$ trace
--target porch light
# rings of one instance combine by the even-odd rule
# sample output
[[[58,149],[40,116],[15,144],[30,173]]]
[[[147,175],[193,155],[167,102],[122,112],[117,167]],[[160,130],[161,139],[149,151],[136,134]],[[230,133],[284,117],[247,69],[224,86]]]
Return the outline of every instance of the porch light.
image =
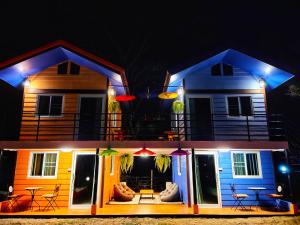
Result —
[[[73,150],[70,148],[63,148],[62,147],[61,152],[71,152]]]
[[[177,90],[178,97],[179,96],[183,96],[184,95],[184,91],[183,87],[179,87]]]
[[[31,84],[29,80],[27,80],[23,82],[23,86],[27,88],[29,88]]]
[[[136,155],[146,157],[151,156],[156,154],[156,153],[144,147],[144,148],[134,153],[134,155]]]
[[[100,154],[100,156],[108,156],[117,155],[119,152],[113,149],[110,148],[112,147],[107,147],[107,149],[103,150]]]
[[[176,149],[178,150],[173,151],[170,155],[175,156],[187,156],[189,154],[188,151],[183,150],[180,148]]]
[[[110,87],[108,90],[108,95],[113,97],[114,95],[115,97],[116,93],[114,89]]]
[[[175,92],[163,92],[159,94],[158,97],[162,99],[168,100],[170,99],[174,99],[178,97],[178,94]]]
[[[259,83],[260,88],[265,88],[266,84],[265,80],[261,79],[260,78]]]
[[[288,173],[289,171],[289,170],[288,166],[284,165],[280,165],[279,167],[279,171],[284,174]]]

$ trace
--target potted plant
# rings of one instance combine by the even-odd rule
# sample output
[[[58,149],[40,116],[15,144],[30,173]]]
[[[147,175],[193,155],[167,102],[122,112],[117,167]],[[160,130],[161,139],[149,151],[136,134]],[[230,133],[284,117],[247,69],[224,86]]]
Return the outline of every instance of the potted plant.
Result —
[[[122,172],[122,173],[126,173],[131,172],[132,168],[133,168],[134,158],[133,154],[131,153],[125,153],[120,156],[120,168]]]
[[[154,159],[155,161],[155,165],[157,168],[159,172],[164,173],[165,173],[168,168],[170,167],[171,163],[171,159],[169,155],[165,154],[159,154],[157,155],[156,155]]]
[[[109,111],[112,113],[117,113],[119,111],[120,107],[120,103],[118,101],[114,100],[110,102],[109,105]]]
[[[184,102],[180,100],[175,100],[172,105],[173,112],[177,114],[179,114],[183,113],[184,109]]]

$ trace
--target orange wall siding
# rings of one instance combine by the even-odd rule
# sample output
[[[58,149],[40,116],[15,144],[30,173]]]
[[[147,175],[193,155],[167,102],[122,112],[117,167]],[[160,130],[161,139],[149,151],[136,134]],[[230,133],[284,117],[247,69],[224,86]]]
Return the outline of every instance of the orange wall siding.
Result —
[[[37,123],[38,119],[35,115],[37,104],[38,93],[42,93],[45,90],[49,90],[53,89],[60,90],[65,90],[69,89],[78,90],[101,90],[106,91],[107,87],[107,78],[104,76],[86,68],[82,67],[80,69],[80,75],[57,75],[57,66],[55,65],[29,78],[30,82],[30,88],[24,88],[23,113],[20,136],[20,140],[35,140],[36,136]],[[66,128],[49,127],[40,129],[39,140],[73,140],[73,125],[74,113],[77,113],[79,94],[75,93],[61,93],[64,95],[63,106],[63,113],[71,113],[68,115],[64,115],[63,117],[49,118],[41,118],[40,126],[54,126],[54,120],[56,126],[62,125]],[[50,135],[52,134],[59,134],[57,135]]]
[[[68,168],[72,168],[72,152],[65,153],[61,152],[58,153],[58,167],[57,178],[52,179],[38,178],[28,178],[28,170],[30,155],[30,151],[19,150],[17,156],[17,161],[15,173],[14,186],[14,192],[17,194],[23,194],[30,195],[29,191],[26,191],[25,188],[35,186],[43,187],[43,189],[38,191],[36,196],[36,200],[38,201],[41,206],[45,206],[46,201],[41,195],[48,193],[52,193],[54,188],[55,184],[61,184],[61,189],[59,193],[59,196],[57,200],[58,206],[63,207],[68,207],[69,203],[70,180],[71,176],[71,172],[68,172]],[[33,152],[42,152],[42,151],[31,151]],[[43,151],[44,153],[48,151]]]
[[[104,205],[110,201],[108,200],[111,200],[113,196],[113,188],[114,184],[116,184],[120,182],[120,156],[115,156],[114,169],[114,174],[112,175],[110,174],[111,162],[111,157],[105,157],[104,162],[104,166],[103,164],[104,169],[103,184],[103,205]]]

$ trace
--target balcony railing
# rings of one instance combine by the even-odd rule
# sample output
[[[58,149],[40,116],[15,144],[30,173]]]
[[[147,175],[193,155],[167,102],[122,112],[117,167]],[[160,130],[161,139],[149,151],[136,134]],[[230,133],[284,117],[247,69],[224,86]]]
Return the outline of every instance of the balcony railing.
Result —
[[[141,115],[132,113],[114,114],[100,113],[102,114],[89,114],[65,113],[58,117],[47,117],[33,113],[24,113],[22,117],[22,122],[19,140],[33,140],[37,141],[44,140],[138,140],[164,140],[168,141],[189,140],[199,140],[203,141],[218,140],[285,140],[285,132],[283,118],[280,114],[273,115],[257,114],[249,116],[237,116],[233,117],[226,114],[212,114],[208,117],[204,118],[198,115],[192,114],[145,114]]]

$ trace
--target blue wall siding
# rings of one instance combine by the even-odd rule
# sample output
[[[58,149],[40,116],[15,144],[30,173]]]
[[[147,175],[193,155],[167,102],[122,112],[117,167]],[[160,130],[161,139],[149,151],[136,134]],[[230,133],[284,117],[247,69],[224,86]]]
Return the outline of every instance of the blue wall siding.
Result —
[[[259,84],[257,79],[249,73],[238,68],[234,67],[233,70],[233,76],[211,76],[211,71],[210,67],[199,71],[195,71],[185,78],[185,89],[199,89],[203,90],[208,89],[260,89]]]
[[[179,187],[180,194],[181,198],[185,204],[188,204],[188,197],[187,182],[186,163],[186,156],[181,156],[181,175],[178,175],[178,165],[177,156],[173,156],[172,159],[172,167],[173,179],[173,183],[176,183]]]
[[[272,151],[261,151],[260,153],[262,172],[262,178],[233,178],[232,171],[231,152],[220,152],[219,157],[219,167],[224,169],[219,173],[220,180],[222,203],[223,206],[229,206],[233,204],[234,200],[232,197],[232,193],[230,189],[230,184],[234,183],[237,189],[237,193],[241,193],[248,194],[249,198],[245,201],[245,205],[250,205],[254,203],[255,197],[254,191],[248,189],[248,187],[255,186],[264,187],[268,189],[260,192],[260,196],[263,203],[267,205],[275,203],[271,199],[266,196],[266,194],[273,193],[275,192],[275,184],[274,171],[272,157]]]

